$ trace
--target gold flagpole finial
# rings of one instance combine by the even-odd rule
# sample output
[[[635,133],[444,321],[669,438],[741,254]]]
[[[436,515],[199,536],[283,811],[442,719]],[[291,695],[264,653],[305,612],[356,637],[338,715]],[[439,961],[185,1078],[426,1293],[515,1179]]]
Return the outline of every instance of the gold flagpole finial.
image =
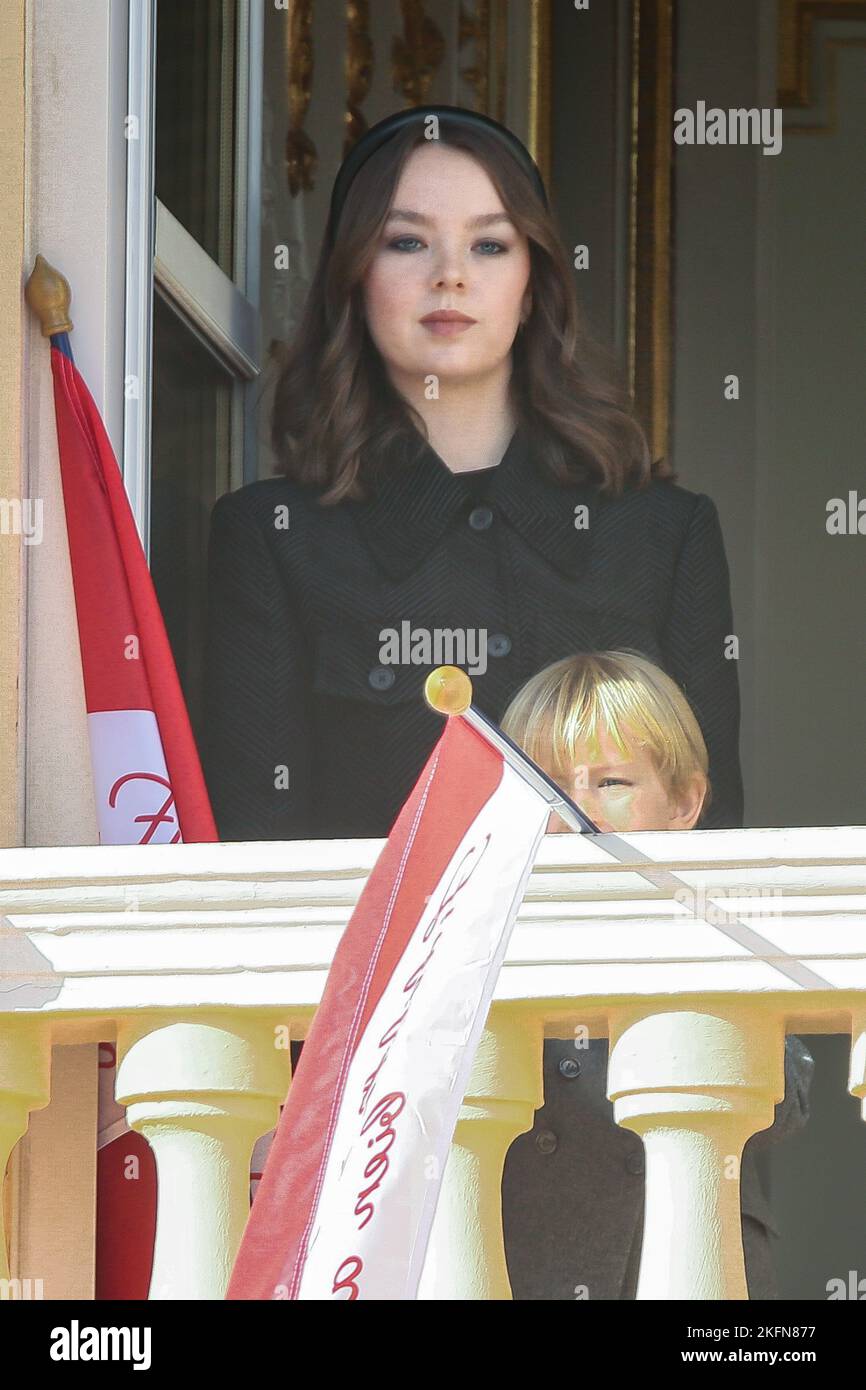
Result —
[[[70,285],[59,271],[48,263],[42,255],[38,254],[25,287],[25,299],[40,321],[43,336],[49,336],[61,332],[70,332],[73,327],[69,314],[71,299]]]
[[[467,674],[456,666],[441,666],[430,673],[425,682],[424,693],[428,705],[438,713],[445,715],[460,715],[466,712],[472,704],[472,684]]]

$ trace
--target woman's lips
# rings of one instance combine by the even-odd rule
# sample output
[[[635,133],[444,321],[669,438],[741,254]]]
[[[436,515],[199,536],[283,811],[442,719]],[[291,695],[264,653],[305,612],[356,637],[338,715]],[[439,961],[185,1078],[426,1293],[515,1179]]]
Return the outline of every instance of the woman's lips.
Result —
[[[475,324],[475,320],[457,311],[438,311],[420,320],[422,326],[429,331],[439,336],[456,336]]]

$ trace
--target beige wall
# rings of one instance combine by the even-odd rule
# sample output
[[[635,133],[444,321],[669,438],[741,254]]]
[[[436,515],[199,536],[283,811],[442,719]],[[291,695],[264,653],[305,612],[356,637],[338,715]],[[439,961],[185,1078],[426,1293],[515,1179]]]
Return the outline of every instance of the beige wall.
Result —
[[[20,289],[24,230],[25,0],[7,0],[0,8],[0,440],[0,498],[11,499],[22,496],[21,408],[22,306]],[[24,831],[20,693],[21,654],[22,538],[12,534],[0,534],[0,846],[21,845]]]
[[[85,845],[98,843],[81,668],[58,459],[49,345],[23,299],[23,286],[38,252],[65,275],[72,288],[73,351],[120,456],[122,449],[125,176],[126,0],[95,4],[90,0],[5,0],[0,7],[0,408],[0,497],[27,495],[43,502],[42,543],[24,546],[18,537],[0,536],[0,845]],[[45,1279],[46,1297],[87,1297],[92,1293],[96,1138],[97,1059],[95,1045],[54,1048],[51,1105],[35,1117],[28,1134],[16,1149],[4,1200],[11,1208],[12,1275]],[[48,1198],[57,1186],[56,1153],[65,1153],[63,1201]]]
[[[21,269],[23,256],[25,164],[25,0],[10,0],[0,8],[0,434],[5,446],[0,452],[0,497],[11,500],[23,494],[21,392],[22,322]],[[23,542],[20,536],[0,533],[0,846],[17,846],[23,843],[24,827],[23,764],[21,693],[22,645]],[[19,1155],[13,1154],[3,1194],[14,1259],[17,1254],[17,1197],[21,1174]]]
[[[30,0],[28,6],[27,123],[28,168],[24,276],[28,275],[39,252],[71,283],[72,351],[119,453],[123,445],[113,409],[118,392],[122,400],[123,242],[116,237],[114,210],[125,197],[124,172],[115,163],[114,146],[123,142],[122,114],[114,109],[111,76],[119,84],[110,41],[121,7],[73,0],[59,6],[51,0]],[[28,429],[27,458],[31,491],[43,500],[44,538],[40,545],[27,547],[26,800],[25,839],[31,845],[90,844],[98,843],[81,668],[59,467],[48,343],[32,315],[27,314],[24,349],[24,414]]]
[[[822,127],[818,131],[790,130],[781,157],[770,160],[760,226],[766,261],[757,364],[758,471],[757,672],[753,782],[754,824],[866,825],[866,534],[828,535],[826,525],[829,498],[866,497],[866,358],[864,352],[866,201],[866,21],[820,26],[813,45],[828,106],[835,90],[836,124],[812,110]]]
[[[708,493],[719,507],[731,571],[743,709],[742,754],[747,826],[866,825],[864,778],[866,650],[862,609],[866,603],[866,536],[827,536],[825,501],[857,487],[864,496],[862,442],[865,426],[862,360],[864,114],[866,47],[860,42],[839,50],[836,75],[838,128],[811,134],[793,131],[796,115],[785,112],[782,153],[772,157],[739,147],[680,147],[676,153],[674,456],[685,486]],[[827,1278],[866,1268],[866,1227],[855,1178],[866,1160],[866,1130],[846,1089],[847,1037],[826,1037],[813,1042],[817,1065],[807,1129],[766,1154],[781,1240],[774,1247],[782,1297],[824,1299]],[[701,6],[684,2],[679,9],[677,105],[776,106],[776,0],[706,0]],[[740,375],[740,401],[724,401],[720,382],[731,371]],[[815,27],[818,34],[832,28],[866,40],[866,23]]]
[[[719,507],[730,564],[743,706],[742,752],[747,826],[866,824],[863,747],[866,743],[866,656],[862,615],[866,594],[866,537],[826,535],[826,502],[863,486],[862,438],[866,422],[862,370],[863,237],[866,218],[863,195],[866,22],[815,24],[816,92],[828,86],[827,36],[847,32],[850,42],[837,51],[835,82],[839,121],[833,131],[823,117],[826,89],[810,112],[785,111],[782,152],[775,157],[740,147],[679,147],[676,153],[674,459],[686,487],[708,493]],[[776,105],[776,0],[714,0],[680,7],[677,104],[693,108],[698,99],[723,107]],[[740,376],[740,400],[725,401],[721,385],[728,372]],[[825,127],[814,134],[793,129],[806,119]]]

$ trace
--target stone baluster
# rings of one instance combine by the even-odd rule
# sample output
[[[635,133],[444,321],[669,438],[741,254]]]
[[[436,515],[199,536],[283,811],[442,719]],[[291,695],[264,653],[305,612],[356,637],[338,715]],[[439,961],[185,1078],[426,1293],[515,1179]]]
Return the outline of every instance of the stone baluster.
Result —
[[[866,1120],[866,1009],[853,1009],[852,1014],[852,1043],[849,1074],[849,1092],[861,1101],[861,1115]]]
[[[6,1017],[0,1025],[0,1197],[4,1197],[2,1180],[12,1149],[28,1128],[30,1112],[48,1105],[50,1096],[51,1046],[49,1028],[39,1021],[13,1019]],[[10,1274],[7,1253],[7,1234],[5,1230],[6,1200],[0,1200],[0,1278],[9,1280]]]
[[[687,1008],[623,1009],[611,1015],[608,1090],[617,1122],[642,1136],[646,1152],[646,1200],[638,1299],[705,1300],[747,1298],[741,1229],[739,1168],[744,1144],[752,1134],[773,1124],[774,1106],[784,1094],[784,1032],[782,1022],[756,1009],[702,1004]]]
[[[150,1299],[223,1299],[249,1209],[249,1165],[254,1141],[275,1126],[290,1080],[290,1056],[272,1022],[236,1012],[179,1021],[155,1015],[125,1019],[118,1027],[116,1097],[126,1107],[129,1126],[146,1137],[155,1154],[158,1190],[157,1224]]]
[[[509,1300],[511,1296],[503,1240],[501,1194],[503,1168],[508,1149],[516,1136],[532,1127],[535,1110],[543,1104],[542,1023],[494,1006],[481,1036],[444,1175],[418,1295],[422,1300]]]

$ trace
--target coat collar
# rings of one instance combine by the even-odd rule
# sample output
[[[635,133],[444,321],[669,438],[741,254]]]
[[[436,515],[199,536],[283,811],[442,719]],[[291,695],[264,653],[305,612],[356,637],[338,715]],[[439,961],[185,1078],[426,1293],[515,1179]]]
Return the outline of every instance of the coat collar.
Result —
[[[386,473],[378,478],[374,493],[367,501],[350,503],[365,540],[381,569],[392,579],[401,579],[419,566],[457,517],[466,513],[467,495],[464,476],[453,474],[429,444],[414,430],[413,437],[395,448]],[[546,476],[539,461],[540,446],[529,426],[519,425],[487,487],[485,501],[497,515],[504,515],[512,528],[550,564],[567,576],[576,577],[586,566],[598,497],[596,486],[590,482],[560,486]],[[576,513],[576,507],[586,507],[586,513]],[[588,526],[575,525],[588,519]]]

